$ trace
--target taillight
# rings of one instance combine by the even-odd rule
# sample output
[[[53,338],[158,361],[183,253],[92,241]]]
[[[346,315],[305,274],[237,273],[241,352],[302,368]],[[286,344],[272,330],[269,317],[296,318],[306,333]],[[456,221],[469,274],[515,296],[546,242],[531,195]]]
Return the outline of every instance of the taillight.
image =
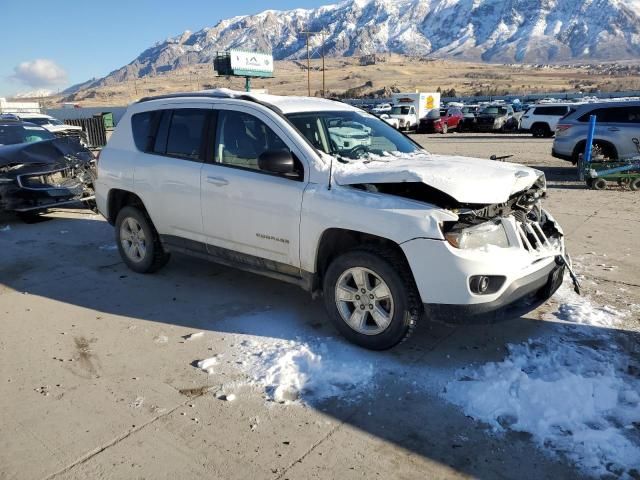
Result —
[[[571,128],[571,125],[567,124],[558,124],[556,128],[556,133],[561,133],[566,131]]]

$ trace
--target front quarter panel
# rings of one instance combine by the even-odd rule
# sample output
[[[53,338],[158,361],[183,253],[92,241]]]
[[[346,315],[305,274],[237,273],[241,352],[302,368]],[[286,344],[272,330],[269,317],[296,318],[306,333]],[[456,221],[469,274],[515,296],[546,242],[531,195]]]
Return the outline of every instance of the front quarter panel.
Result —
[[[374,235],[391,240],[398,244],[416,238],[424,238],[443,239],[439,226],[439,221],[457,221],[457,216],[432,205],[383,194],[366,192],[350,187],[334,184],[329,190],[327,185],[309,184],[304,194],[300,231],[301,235],[300,246],[301,269],[314,273],[316,269],[316,257],[318,246],[324,232],[332,228],[339,228]]]

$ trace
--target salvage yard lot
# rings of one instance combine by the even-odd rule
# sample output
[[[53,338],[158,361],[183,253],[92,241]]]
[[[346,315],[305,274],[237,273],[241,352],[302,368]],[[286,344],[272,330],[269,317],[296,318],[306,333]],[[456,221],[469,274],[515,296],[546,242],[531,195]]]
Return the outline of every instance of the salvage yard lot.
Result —
[[[550,184],[547,206],[564,228],[569,250],[586,292],[578,298],[566,284],[549,303],[522,318],[490,326],[450,326],[423,322],[409,341],[389,352],[371,353],[346,344],[327,322],[321,302],[287,284],[176,255],[164,270],[144,277],[126,269],[115,248],[112,226],[87,210],[57,210],[38,223],[25,224],[10,218],[0,220],[0,314],[3,330],[0,340],[0,478],[258,478],[582,478],[587,475],[640,478],[640,259],[637,240],[640,235],[640,194],[616,188],[602,192],[583,189],[575,179],[575,168],[550,156],[551,140],[519,135],[415,135],[431,152],[479,156],[514,154],[511,160],[544,169]]]

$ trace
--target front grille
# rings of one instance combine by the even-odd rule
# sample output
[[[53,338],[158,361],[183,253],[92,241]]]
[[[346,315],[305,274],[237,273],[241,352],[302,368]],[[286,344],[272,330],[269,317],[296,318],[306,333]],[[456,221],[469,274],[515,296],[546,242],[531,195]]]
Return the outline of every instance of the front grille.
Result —
[[[78,195],[82,193],[83,189],[82,183],[78,179],[73,177],[68,169],[61,169],[61,170],[22,175],[18,176],[18,182],[21,187],[30,190],[47,190],[51,194],[55,194],[57,190],[62,194],[67,195],[70,193],[74,195]]]
[[[557,248],[549,237],[544,232],[542,228],[538,222],[531,221],[526,219],[523,221],[516,219],[516,227],[518,235],[522,242],[523,246],[527,251],[540,253],[544,253]]]

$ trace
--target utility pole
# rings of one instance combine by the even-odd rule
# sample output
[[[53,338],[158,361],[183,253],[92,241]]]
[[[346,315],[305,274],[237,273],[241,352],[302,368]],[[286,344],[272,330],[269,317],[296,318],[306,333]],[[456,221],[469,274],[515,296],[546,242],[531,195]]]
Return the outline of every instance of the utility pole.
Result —
[[[308,96],[311,96],[310,71],[310,59],[311,55],[309,41],[310,36],[313,35],[320,34],[322,37],[321,55],[322,57],[322,95],[324,98],[325,94],[326,83],[325,76],[325,61],[324,46],[326,33],[323,29],[323,31],[305,31],[299,32],[306,35],[307,63],[307,74],[308,92]]]
[[[324,52],[325,42],[325,37],[326,33],[324,30],[321,32],[322,40],[321,52],[322,58],[322,96],[324,99],[326,90],[325,87],[325,56]]]
[[[307,60],[307,66],[308,94],[309,98],[311,96],[310,75],[310,59],[309,40],[309,36],[311,32],[307,31],[306,34],[306,38]]]

